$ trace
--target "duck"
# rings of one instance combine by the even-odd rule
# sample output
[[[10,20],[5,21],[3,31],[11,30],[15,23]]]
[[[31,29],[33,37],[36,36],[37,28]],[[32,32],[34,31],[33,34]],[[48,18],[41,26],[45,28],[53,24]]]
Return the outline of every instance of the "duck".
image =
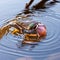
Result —
[[[7,24],[0,28],[0,40],[5,34],[9,33],[10,30],[11,34],[19,36],[18,35],[24,34],[22,35],[24,35],[23,42],[21,43],[26,44],[35,44],[40,41],[40,38],[46,36],[47,32],[46,34],[46,26],[40,22],[32,21],[21,21],[13,20],[7,23]],[[13,27],[13,28],[15,29],[11,30],[9,29]]]

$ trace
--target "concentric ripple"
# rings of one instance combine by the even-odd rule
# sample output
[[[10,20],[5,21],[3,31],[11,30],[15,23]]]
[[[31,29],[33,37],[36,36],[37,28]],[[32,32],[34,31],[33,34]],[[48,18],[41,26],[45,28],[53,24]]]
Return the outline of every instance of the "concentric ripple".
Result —
[[[60,49],[60,42],[59,42],[60,41],[60,26],[59,26],[60,25],[60,22],[58,18],[56,18],[58,16],[56,15],[56,17],[53,17],[53,15],[52,15],[53,13],[52,13],[50,15],[45,13],[45,17],[43,13],[42,16],[41,15],[37,17],[34,16],[32,16],[32,19],[35,20],[42,22],[43,24],[45,24],[46,27],[47,29],[47,35],[46,38],[41,40],[41,42],[38,43],[38,45],[25,45],[23,46],[21,45],[21,40],[22,40],[23,36],[21,37],[21,36],[15,36],[9,33],[8,35],[3,37],[3,39],[0,41],[0,44],[3,47],[2,49],[4,49],[3,53],[5,51],[6,53],[13,54],[13,55],[17,55],[17,56],[30,56],[35,58],[45,57],[48,56],[49,54],[59,51],[58,49]],[[16,44],[19,44],[20,45],[20,48],[18,48],[18,46]],[[40,16],[41,16],[41,17]]]

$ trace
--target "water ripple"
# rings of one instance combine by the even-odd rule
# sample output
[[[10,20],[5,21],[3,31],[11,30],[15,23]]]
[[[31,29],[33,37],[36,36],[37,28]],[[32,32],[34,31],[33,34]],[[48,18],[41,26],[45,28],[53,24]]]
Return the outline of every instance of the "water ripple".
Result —
[[[60,42],[59,41],[60,41],[60,26],[59,25],[60,23],[58,15],[55,15],[52,13],[51,14],[49,13],[49,14],[46,14],[46,13],[42,14],[42,16],[41,15],[37,17],[37,16],[33,16],[32,19],[35,20],[39,21],[46,25],[46,28],[47,28],[47,35],[45,39],[43,39],[38,43],[38,45],[25,45],[26,46],[20,47],[19,49],[16,44],[18,44],[18,41],[22,40],[23,37],[21,38],[21,36],[13,36],[13,35],[11,35],[10,33],[7,36],[4,36],[4,38],[1,40],[0,45],[5,48],[3,48],[4,50],[3,51],[1,50],[0,51],[8,53],[9,54],[17,55],[17,56],[31,56],[31,57],[37,58],[37,57],[45,57],[48,56],[48,54],[49,54],[56,52],[55,50],[57,50],[60,49]],[[38,19],[35,19],[35,18],[38,18]],[[44,14],[45,14],[45,15]],[[41,17],[40,16],[41,16]],[[35,17],[35,18],[34,17]],[[21,42],[20,43],[21,43]]]

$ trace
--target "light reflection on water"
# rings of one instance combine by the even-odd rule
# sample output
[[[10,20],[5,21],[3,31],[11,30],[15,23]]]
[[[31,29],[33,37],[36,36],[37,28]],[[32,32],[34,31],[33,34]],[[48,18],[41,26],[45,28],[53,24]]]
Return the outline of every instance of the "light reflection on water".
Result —
[[[41,22],[46,25],[47,29],[47,35],[45,39],[41,40],[41,42],[37,45],[25,45],[24,47],[18,48],[16,44],[17,44],[21,37],[20,36],[16,37],[18,36],[14,36],[10,34],[9,33],[6,37],[5,35],[0,42],[0,50],[1,48],[0,53],[1,51],[3,55],[3,53],[7,54],[6,53],[8,54],[6,56],[11,54],[12,56],[10,59],[14,56],[16,56],[14,58],[16,57],[16,59],[14,59],[15,60],[17,59],[18,60],[22,60],[20,59],[24,60],[28,59],[33,60],[41,60],[39,59],[43,60],[47,59],[46,60],[50,59],[51,60],[57,59],[56,60],[58,59],[59,60],[59,58],[60,56],[58,53],[60,52],[60,41],[59,43],[60,37],[60,19],[59,21],[60,17],[59,11],[60,13],[59,8],[59,6],[60,4],[56,4],[56,5],[47,9],[38,11],[34,11],[34,16],[28,17],[31,18],[32,18],[32,20],[36,21],[36,20]],[[3,0],[2,1],[2,3],[0,3],[0,9],[1,7],[0,14],[1,14],[0,17],[1,20],[0,25],[4,23],[5,20],[15,17],[16,15],[17,14],[24,9],[24,6],[26,2],[26,0],[21,0],[23,1],[17,0],[16,1],[14,0],[14,2],[11,0],[5,0],[8,2],[3,2]],[[57,56],[59,56],[59,57],[55,58],[55,54]],[[53,56],[53,58],[51,57],[49,56]],[[24,4],[21,6],[19,5]],[[12,3],[7,3],[10,2]],[[4,4],[3,6],[1,5]],[[8,57],[7,59],[9,59]],[[26,57],[28,58],[25,58]],[[18,57],[18,59],[17,58]]]

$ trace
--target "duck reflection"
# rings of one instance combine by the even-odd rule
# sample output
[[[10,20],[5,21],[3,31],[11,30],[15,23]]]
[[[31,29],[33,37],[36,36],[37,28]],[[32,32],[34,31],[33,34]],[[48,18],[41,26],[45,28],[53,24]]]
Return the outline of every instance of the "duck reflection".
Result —
[[[60,3],[60,1],[57,1],[57,0],[52,0],[51,2],[50,0],[40,0],[38,3],[33,6],[31,8],[30,7],[34,1],[34,0],[30,0],[29,3],[26,3],[25,8],[22,13],[20,13],[17,15],[18,16],[18,15],[22,15],[22,14],[30,14],[30,13],[33,14],[33,12],[40,9],[46,9],[55,5],[55,3]],[[49,3],[48,1],[50,1]],[[47,2],[48,2],[48,3]]]
[[[40,0],[37,4],[32,7],[34,9],[40,9],[41,7],[41,9],[45,8],[45,5],[47,1],[50,1],[48,0]],[[29,8],[34,1],[35,0],[30,0],[28,4],[27,2],[25,8],[28,9],[29,9]],[[60,1],[54,0],[53,0],[49,3],[55,3]]]

